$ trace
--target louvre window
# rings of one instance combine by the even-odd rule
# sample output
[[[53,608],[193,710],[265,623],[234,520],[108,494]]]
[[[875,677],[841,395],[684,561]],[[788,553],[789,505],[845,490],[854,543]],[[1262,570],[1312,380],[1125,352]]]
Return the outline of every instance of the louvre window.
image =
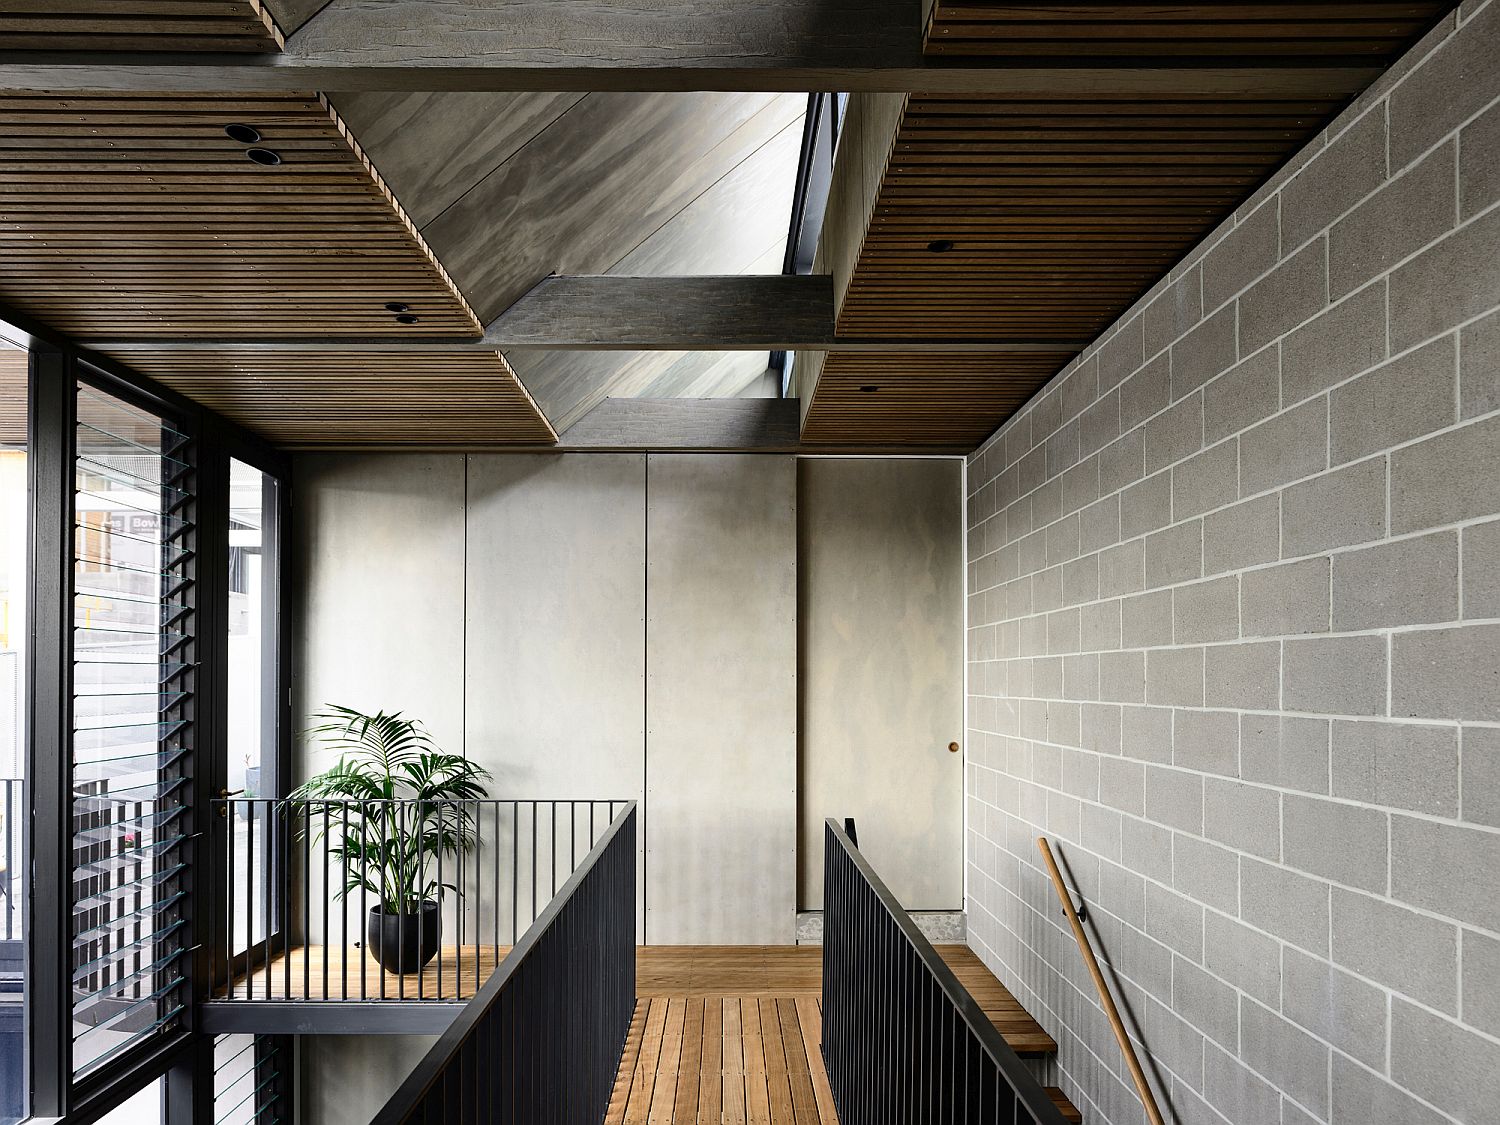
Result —
[[[188,1000],[186,985],[188,933],[184,881],[191,755],[193,500],[186,439],[162,419],[81,383],[77,390],[74,553],[72,828],[73,898],[72,989],[75,1074],[91,1071],[149,1035],[175,1026]]]

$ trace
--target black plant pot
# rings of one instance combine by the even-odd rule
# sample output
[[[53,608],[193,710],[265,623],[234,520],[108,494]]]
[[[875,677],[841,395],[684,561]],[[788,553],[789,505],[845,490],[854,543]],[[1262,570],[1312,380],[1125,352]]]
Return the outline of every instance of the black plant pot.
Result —
[[[441,922],[438,903],[425,899],[419,913],[387,914],[380,905],[370,908],[367,929],[368,949],[386,971],[402,975],[420,972],[437,952],[441,928]]]

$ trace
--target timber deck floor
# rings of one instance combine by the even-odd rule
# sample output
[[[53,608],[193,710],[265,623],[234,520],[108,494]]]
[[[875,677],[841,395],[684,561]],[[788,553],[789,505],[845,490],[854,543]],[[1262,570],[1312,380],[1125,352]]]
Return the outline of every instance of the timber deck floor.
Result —
[[[605,1125],[836,1125],[837,1119],[821,1056],[821,948],[817,946],[646,946],[637,948],[637,1003]],[[510,950],[502,946],[445,946],[419,977],[385,973],[362,948],[299,947],[234,982],[233,998],[261,1000],[381,1000],[420,999],[464,1000],[472,996]],[[1037,1056],[1055,1053],[1055,1042],[966,946],[944,945],[935,948],[1018,1055]],[[1059,1090],[1048,1090],[1068,1121],[1082,1120]]]
[[[399,975],[387,972],[359,947],[346,948],[315,946],[296,947],[249,974],[238,974],[231,991],[219,990],[218,998],[245,1000],[441,1000],[459,1002],[471,998],[509,951],[510,946],[465,946],[444,946],[420,974]]]
[[[769,947],[640,947],[637,956],[637,1003],[605,1125],[838,1125],[821,1053],[821,949],[815,946]],[[966,946],[939,946],[938,951],[1017,1053],[1037,1055],[1055,1052],[1056,1044]],[[1081,1116],[1058,1089],[1047,1090],[1068,1121],[1081,1122]]]

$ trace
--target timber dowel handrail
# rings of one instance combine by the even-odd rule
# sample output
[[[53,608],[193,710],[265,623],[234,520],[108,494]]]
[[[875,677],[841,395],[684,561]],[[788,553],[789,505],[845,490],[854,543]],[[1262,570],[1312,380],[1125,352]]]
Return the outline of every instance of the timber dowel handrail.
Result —
[[[1154,1125],[1165,1125],[1164,1121],[1096,958],[1086,931],[1073,905],[1057,863],[1046,837],[1038,837],[1037,843],[1048,868],[1051,878],[1084,960],[1097,990],[1101,1002],[1131,1074],[1149,1121]]]

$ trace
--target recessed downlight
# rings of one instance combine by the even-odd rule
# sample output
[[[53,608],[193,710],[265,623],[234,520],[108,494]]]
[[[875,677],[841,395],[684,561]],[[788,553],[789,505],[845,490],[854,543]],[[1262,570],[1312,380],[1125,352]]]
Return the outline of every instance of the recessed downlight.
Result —
[[[937,253],[942,253],[950,251],[954,248],[954,244],[951,240],[945,239],[938,239],[928,243],[927,248],[930,252]]]
[[[409,311],[410,307],[407,303],[396,301],[385,303],[384,308],[388,311],[394,313],[404,313]]]
[[[246,153],[247,158],[258,165],[273,167],[282,164],[282,159],[278,153],[265,148],[256,147],[248,149]]]
[[[861,385],[858,391],[865,393],[873,393],[878,391],[879,387],[876,385]]]
[[[419,316],[409,313],[396,314],[395,319],[398,324],[409,325],[415,324],[419,322]]]
[[[237,142],[245,144],[256,144],[262,139],[260,132],[250,125],[240,123],[232,123],[225,126],[224,131],[229,138]]]

